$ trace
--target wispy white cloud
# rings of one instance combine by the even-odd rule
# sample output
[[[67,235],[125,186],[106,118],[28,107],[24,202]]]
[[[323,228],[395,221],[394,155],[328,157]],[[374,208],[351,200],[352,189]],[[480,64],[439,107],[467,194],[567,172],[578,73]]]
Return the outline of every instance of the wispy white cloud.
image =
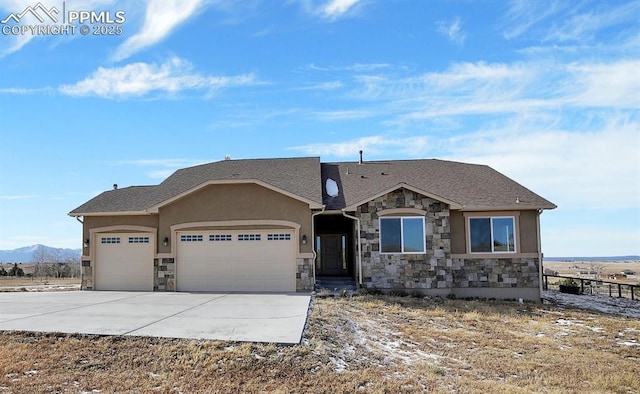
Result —
[[[319,90],[323,91],[334,90],[342,88],[345,85],[340,81],[328,81],[326,82],[320,82],[312,85],[295,87],[294,90]]]
[[[545,42],[578,42],[582,43],[593,39],[597,33],[608,27],[625,23],[636,27],[640,8],[640,1],[636,0],[624,2],[602,2],[598,1],[568,2],[555,0],[542,2],[534,0],[515,0],[510,2],[509,7],[503,18],[504,38],[513,39],[525,34]]]
[[[579,209],[619,209],[640,207],[640,160],[637,155],[640,144],[640,122],[625,115],[611,115],[607,124],[586,126],[586,130],[578,130],[584,125],[575,125],[576,129],[550,128],[531,120],[523,121],[517,118],[511,123],[451,138],[446,141],[444,158],[488,165],[523,183],[568,210]]]
[[[353,157],[360,149],[371,155],[379,155],[383,154],[390,155],[399,154],[413,156],[421,156],[426,154],[430,151],[429,138],[425,136],[407,137],[401,137],[397,138],[378,135],[374,135],[340,142],[326,143],[315,143],[304,145],[291,147],[287,149],[305,153],[311,155],[320,155],[340,158]]]
[[[322,7],[322,13],[325,17],[329,18],[334,19],[341,16],[345,14],[357,4],[360,0],[331,0]]]
[[[114,162],[115,165],[123,165],[146,166],[155,166],[176,168],[192,166],[204,163],[205,161],[190,159],[162,158],[164,159],[146,159],[124,160]]]
[[[509,5],[509,8],[504,17],[505,30],[503,34],[506,39],[514,39],[524,34],[541,22],[559,13],[572,3],[564,2],[558,0],[546,1],[545,2],[534,0],[512,0]]]
[[[40,196],[34,195],[0,195],[0,200],[22,200],[38,198]]]
[[[99,68],[91,75],[83,80],[71,85],[64,85],[59,88],[60,93],[72,96],[95,96],[105,98],[117,98],[138,97],[153,92],[176,93],[186,90],[206,90],[211,93],[227,87],[252,85],[258,83],[253,74],[245,74],[234,76],[208,76],[197,73],[189,62],[174,56],[162,64],[134,63],[122,67],[108,68]]]
[[[205,0],[148,0],[143,24],[139,32],[129,38],[115,50],[112,59],[116,61],[124,60],[139,51],[155,44],[163,40],[187,20],[196,15],[203,10],[206,3]]]
[[[567,94],[567,101],[576,105],[613,107],[640,108],[640,60],[623,60],[615,63],[603,64],[570,65],[566,68],[571,74],[571,85],[564,87]]]
[[[203,164],[207,162],[206,160],[185,159],[175,158],[165,158],[163,159],[146,159],[124,160],[114,162],[115,165],[131,165],[141,167],[156,167],[146,173],[148,177],[154,179],[165,179],[178,169]]]
[[[342,71],[365,72],[369,72],[382,70],[387,69],[393,69],[398,67],[388,63],[356,63],[348,65],[338,66],[333,65],[323,66],[316,65],[315,63],[311,63],[306,65],[304,69],[307,70],[325,72],[338,72]]]
[[[319,111],[312,113],[317,119],[326,121],[345,120],[350,120],[367,118],[375,115],[376,114],[370,111],[360,110],[344,110],[340,111]]]
[[[349,14],[356,9],[361,0],[292,0],[293,3],[298,3],[302,7],[304,11],[312,15],[320,17],[329,20],[334,20]]]
[[[0,94],[10,94],[23,95],[43,93],[51,92],[55,92],[55,89],[49,87],[43,88],[13,88],[0,88]]]
[[[640,108],[640,101],[637,93],[640,89],[640,62],[633,60],[622,60],[608,63],[557,64],[542,62],[527,62],[507,64],[469,63],[455,64],[445,71],[427,73],[422,75],[397,77],[383,74],[354,76],[358,86],[353,89],[353,96],[358,99],[383,103],[391,116],[407,119],[427,119],[455,115],[468,115],[530,112],[543,109],[604,107],[613,108]]]
[[[444,21],[437,21],[436,26],[438,32],[446,37],[451,41],[458,44],[463,44],[466,38],[466,33],[462,29],[462,22],[460,17],[455,17],[452,21],[448,22]]]
[[[620,23],[629,22],[637,27],[638,17],[640,14],[640,1],[637,0],[618,4],[614,2],[598,3],[589,7],[583,12],[578,11],[572,17],[564,19],[561,23],[552,25],[546,34],[545,41],[583,41],[591,39],[597,32],[603,29]]]

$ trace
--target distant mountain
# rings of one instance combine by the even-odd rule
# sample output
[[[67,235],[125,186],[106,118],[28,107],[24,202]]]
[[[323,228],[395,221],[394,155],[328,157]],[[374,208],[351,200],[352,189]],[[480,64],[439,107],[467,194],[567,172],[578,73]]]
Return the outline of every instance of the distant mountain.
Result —
[[[630,255],[626,256],[616,256],[594,257],[544,257],[544,261],[549,261],[564,262],[562,261],[571,262],[579,261],[586,262],[611,262],[634,261],[640,261],[640,256],[636,255]]]
[[[61,263],[70,258],[79,263],[82,250],[80,249],[56,248],[37,244],[39,245],[34,245],[11,250],[0,250],[0,263],[30,263],[36,261],[36,253],[42,248],[45,255],[53,259],[59,259]]]

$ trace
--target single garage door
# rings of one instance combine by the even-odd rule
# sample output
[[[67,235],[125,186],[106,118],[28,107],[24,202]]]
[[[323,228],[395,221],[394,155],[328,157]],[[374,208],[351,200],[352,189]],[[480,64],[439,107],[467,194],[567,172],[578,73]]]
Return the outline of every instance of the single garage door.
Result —
[[[150,233],[101,233],[96,237],[95,276],[95,290],[146,291],[153,291],[153,264],[155,239]]]
[[[294,234],[292,230],[224,230],[220,231],[186,231],[177,233],[176,279],[178,291],[295,291],[295,258],[296,252]]]

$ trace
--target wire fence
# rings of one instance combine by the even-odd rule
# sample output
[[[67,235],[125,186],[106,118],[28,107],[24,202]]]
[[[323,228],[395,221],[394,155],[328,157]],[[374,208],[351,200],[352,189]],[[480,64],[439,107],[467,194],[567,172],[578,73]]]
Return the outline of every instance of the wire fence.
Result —
[[[607,295],[611,297],[623,298],[627,298],[640,301],[640,285],[606,281],[597,279],[592,279],[562,276],[556,276],[543,274],[543,289],[568,293],[579,294],[588,294]],[[567,279],[573,280],[577,286],[566,286]]]

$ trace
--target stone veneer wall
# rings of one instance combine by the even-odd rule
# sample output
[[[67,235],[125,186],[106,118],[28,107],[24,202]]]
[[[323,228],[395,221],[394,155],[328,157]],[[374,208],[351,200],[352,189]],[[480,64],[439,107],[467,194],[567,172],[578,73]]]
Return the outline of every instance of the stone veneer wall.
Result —
[[[175,258],[158,258],[154,260],[154,291],[175,291]]]
[[[370,289],[425,289],[438,288],[445,289],[449,287],[453,280],[451,269],[452,262],[450,240],[449,210],[447,205],[409,190],[399,189],[360,206],[356,214],[361,223],[360,236],[362,251],[363,286]],[[426,211],[425,224],[426,254],[381,254],[379,250],[379,211],[395,208],[414,208]]]
[[[81,265],[81,290],[93,290],[94,288],[92,277],[93,269],[91,261],[87,260],[82,260]]]
[[[297,264],[296,281],[296,290],[299,291],[312,290],[315,283],[313,273],[313,258],[299,258],[295,260]]]
[[[453,262],[452,270],[454,278],[454,287],[465,288],[483,288],[487,287],[496,288],[520,288],[524,287],[539,288],[539,263],[537,258],[503,258],[481,259],[461,259],[455,258]]]
[[[366,289],[389,291],[403,291],[442,294],[469,294],[469,289],[495,289],[498,293],[482,293],[499,297],[499,289],[510,288],[524,288],[537,289],[539,285],[539,262],[537,258],[528,258],[498,257],[487,259],[471,258],[452,258],[450,236],[451,234],[448,205],[406,189],[399,189],[362,205],[356,213],[361,222],[360,237],[362,252],[363,285]],[[425,222],[426,254],[381,254],[379,250],[379,211],[394,208],[414,208],[426,211]],[[504,292],[505,297],[510,297],[510,293]]]

